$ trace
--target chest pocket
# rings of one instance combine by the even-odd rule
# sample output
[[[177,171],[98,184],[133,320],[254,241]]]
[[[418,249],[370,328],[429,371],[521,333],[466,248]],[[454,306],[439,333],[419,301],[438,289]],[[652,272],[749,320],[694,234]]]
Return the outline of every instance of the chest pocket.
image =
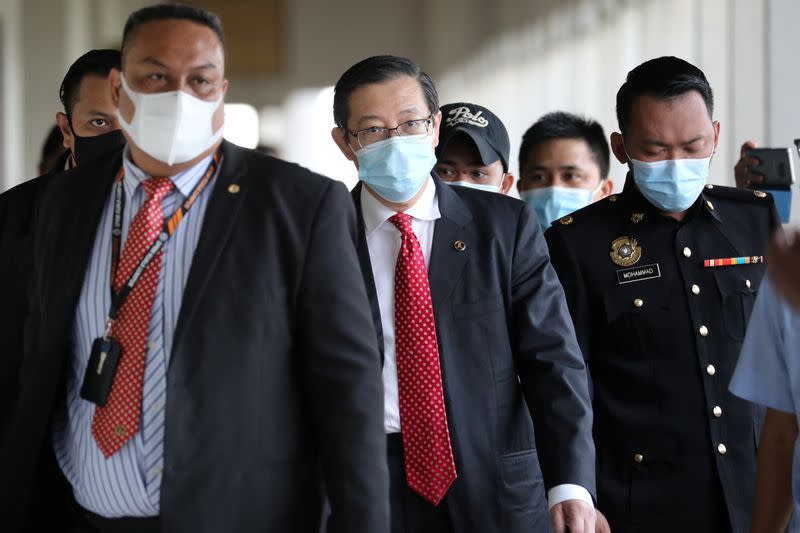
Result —
[[[745,335],[748,321],[754,305],[756,295],[765,271],[764,264],[742,265],[715,268],[713,273],[722,303],[721,316],[724,330],[729,337],[736,341],[742,341]]]
[[[670,329],[674,327],[674,319],[670,316],[674,309],[668,293],[666,280],[660,278],[616,286],[608,289],[604,294],[603,299],[606,323],[606,332],[609,344],[616,347],[615,351],[627,354],[632,357],[651,358],[654,354],[653,339],[670,338]]]

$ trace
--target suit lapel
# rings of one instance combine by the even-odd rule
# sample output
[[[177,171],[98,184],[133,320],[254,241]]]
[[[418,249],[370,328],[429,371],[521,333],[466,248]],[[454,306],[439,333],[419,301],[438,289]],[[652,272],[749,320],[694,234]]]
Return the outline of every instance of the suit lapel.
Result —
[[[383,362],[384,348],[382,324],[380,310],[366,238],[366,234],[362,211],[361,200],[362,183],[360,181],[351,193],[352,195],[357,215],[357,253],[361,267],[366,289],[370,304],[374,325],[377,333],[381,359]]]
[[[198,243],[193,257],[178,318],[170,360],[170,367],[192,318],[197,305],[201,301],[209,280],[229,239],[248,189],[245,163],[240,150],[225,140],[222,145],[223,160],[206,210]],[[237,189],[230,189],[234,185],[238,185]]]
[[[457,193],[443,183],[438,177],[434,176],[441,218],[436,221],[428,273],[434,311],[446,308],[445,304],[458,281],[472,251],[470,239],[471,234],[466,227],[472,219],[472,215]]]

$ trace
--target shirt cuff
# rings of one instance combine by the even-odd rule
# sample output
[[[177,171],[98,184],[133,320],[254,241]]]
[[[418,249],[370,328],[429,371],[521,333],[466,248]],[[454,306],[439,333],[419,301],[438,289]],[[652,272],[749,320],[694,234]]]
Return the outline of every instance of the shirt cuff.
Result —
[[[553,487],[548,492],[548,509],[551,509],[556,505],[568,500],[576,500],[583,501],[593,509],[595,507],[592,497],[586,488],[573,484],[562,484]]]

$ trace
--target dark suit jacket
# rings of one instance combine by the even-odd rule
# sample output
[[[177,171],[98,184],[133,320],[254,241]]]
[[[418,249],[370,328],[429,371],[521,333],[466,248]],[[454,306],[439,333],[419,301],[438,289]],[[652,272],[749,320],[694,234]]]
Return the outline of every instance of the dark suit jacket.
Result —
[[[717,185],[704,190],[681,223],[662,215],[642,196],[629,176],[622,194],[611,196],[554,223],[546,233],[553,262],[563,284],[583,353],[587,360],[594,386],[595,440],[597,448],[598,508],[606,515],[614,532],[730,531],[748,533],[755,482],[756,446],[763,411],[727,391],[765,267],[762,263],[710,268],[704,267],[704,259],[762,255],[769,236],[779,225],[771,196]],[[614,263],[611,243],[621,237],[636,239],[636,264],[620,265]]]
[[[550,263],[544,238],[534,215],[524,203],[501,195],[448,186],[434,176],[441,216],[436,222],[428,271],[438,339],[448,421],[458,477],[446,496],[456,532],[507,533],[546,531],[551,529],[545,490],[564,483],[579,484],[594,493],[594,448],[591,437],[592,416],[585,369],[561,287]],[[361,214],[360,183],[352,193],[361,220],[359,254],[382,351],[381,319]],[[460,240],[467,246],[460,252],[453,244]]]
[[[294,165],[224,142],[222,168],[214,186],[184,294],[167,376],[167,405],[163,475],[160,506],[163,532],[318,532],[324,484],[332,509],[328,532],[388,531],[388,491],[379,353],[354,245],[356,219],[345,187]],[[46,190],[36,227],[32,302],[21,381],[21,392],[14,429],[6,440],[0,498],[5,531],[16,531],[26,510],[38,515],[51,504],[38,497],[44,492],[34,477],[53,456],[49,442],[51,413],[64,399],[62,378],[69,355],[74,312],[101,213],[121,160],[117,156],[57,176]]]

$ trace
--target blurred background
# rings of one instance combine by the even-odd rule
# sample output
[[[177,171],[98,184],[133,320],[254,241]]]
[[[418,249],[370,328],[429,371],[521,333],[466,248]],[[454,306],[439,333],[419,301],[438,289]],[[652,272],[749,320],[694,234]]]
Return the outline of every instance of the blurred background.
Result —
[[[741,142],[751,138],[761,146],[787,147],[800,135],[800,107],[795,103],[800,83],[797,55],[800,50],[800,3],[796,0],[206,0],[186,2],[213,10],[222,18],[227,38],[227,76],[230,82],[226,112],[226,137],[242,146],[269,145],[282,157],[353,185],[357,174],[331,141],[333,84],[348,66],[372,54],[387,53],[412,57],[432,76],[440,91],[441,102],[471,101],[492,109],[506,124],[512,140],[512,172],[517,173],[516,152],[523,132],[543,113],[560,109],[598,118],[608,133],[616,130],[615,94],[630,69],[648,58],[675,54],[703,68],[715,92],[715,118],[722,123],[721,141],[712,165],[712,183],[731,185]],[[125,19],[131,11],[154,2],[138,0],[0,0],[0,191],[35,176],[41,146],[59,108],[58,89],[68,65],[91,48],[118,48]],[[611,169],[619,190],[624,182],[625,168],[615,164]]]

